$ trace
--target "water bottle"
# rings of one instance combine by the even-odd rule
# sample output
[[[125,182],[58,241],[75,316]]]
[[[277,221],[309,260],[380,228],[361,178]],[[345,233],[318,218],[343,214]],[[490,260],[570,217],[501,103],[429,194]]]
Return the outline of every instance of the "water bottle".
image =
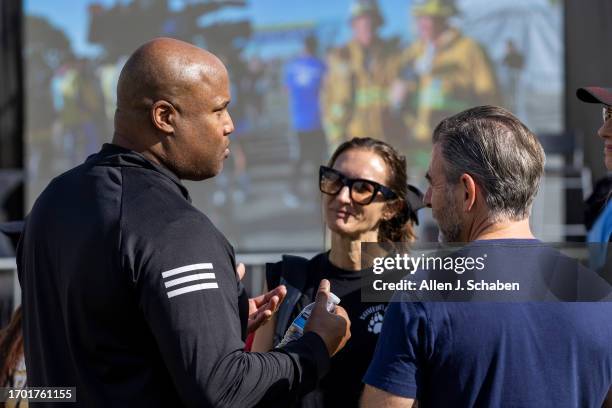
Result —
[[[277,347],[281,347],[284,346],[291,341],[298,339],[303,335],[304,329],[314,307],[316,303],[311,303],[304,308],[295,319],[287,330],[282,340]],[[326,307],[329,312],[333,312],[335,310],[335,306],[340,303],[340,299],[334,294],[330,292]]]

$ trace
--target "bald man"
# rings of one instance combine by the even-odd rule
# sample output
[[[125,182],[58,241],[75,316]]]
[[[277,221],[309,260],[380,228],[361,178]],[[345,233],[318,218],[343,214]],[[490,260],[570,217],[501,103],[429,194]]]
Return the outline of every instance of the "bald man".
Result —
[[[232,247],[206,216],[191,205],[189,194],[180,179],[201,180],[218,175],[229,152],[229,138],[233,125],[228,110],[230,95],[227,70],[214,55],[184,42],[168,39],[156,39],[139,48],[128,60],[119,77],[114,139],[81,165],[55,178],[33,205],[18,252],[18,267],[23,293],[25,350],[29,387],[76,387],[76,407],[168,407],[183,406],[216,407],[285,406],[298,396],[311,390],[328,368],[329,358],[348,340],[350,323],[341,307],[333,314],[325,310],[330,283],[324,282],[316,298],[318,303],[302,338],[270,353],[243,352],[245,335],[270,317],[287,290],[282,287],[254,299],[248,299],[239,281],[244,267],[236,268]]]

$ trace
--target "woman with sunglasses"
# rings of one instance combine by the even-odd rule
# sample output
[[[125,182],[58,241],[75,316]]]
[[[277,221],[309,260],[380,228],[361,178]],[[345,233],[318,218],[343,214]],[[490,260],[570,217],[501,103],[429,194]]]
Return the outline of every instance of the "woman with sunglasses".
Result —
[[[309,260],[285,255],[282,262],[267,265],[266,278],[268,288],[284,284],[288,287],[288,296],[270,322],[256,333],[252,351],[267,351],[278,344],[287,328],[302,309],[313,301],[320,280],[325,278],[331,282],[331,291],[339,297],[350,318],[352,337],[343,350],[333,357],[329,372],[321,379],[318,389],[303,397],[298,406],[305,407],[357,407],[362,388],[361,381],[371,359],[383,321],[386,303],[361,303],[361,277],[371,277],[371,269],[361,269],[361,242],[411,242],[415,239],[414,225],[417,221],[416,210],[422,206],[421,194],[413,187],[407,185],[406,162],[389,144],[370,138],[355,138],[340,145],[333,154],[327,166],[321,166],[319,176],[319,188],[322,193],[322,209],[325,222],[331,233],[331,249]]]

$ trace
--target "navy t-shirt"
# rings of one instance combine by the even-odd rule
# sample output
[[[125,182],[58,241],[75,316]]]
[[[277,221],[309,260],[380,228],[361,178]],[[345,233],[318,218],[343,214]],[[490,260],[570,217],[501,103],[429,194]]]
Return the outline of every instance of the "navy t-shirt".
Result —
[[[612,302],[591,303],[533,302],[520,303],[466,302],[415,302],[401,301],[390,303],[385,316],[383,327],[372,362],[364,378],[365,383],[398,396],[418,399],[421,406],[442,407],[456,406],[505,407],[600,407],[612,385]],[[537,240],[489,240],[487,270],[505,271],[511,277],[518,259],[521,265],[542,265],[541,258],[553,254]],[[405,294],[397,292],[398,300],[406,299]]]

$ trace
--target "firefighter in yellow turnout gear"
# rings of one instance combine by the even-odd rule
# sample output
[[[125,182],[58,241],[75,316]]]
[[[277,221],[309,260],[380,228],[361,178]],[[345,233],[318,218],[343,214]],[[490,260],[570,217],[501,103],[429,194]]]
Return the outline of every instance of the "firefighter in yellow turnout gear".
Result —
[[[475,41],[465,36],[457,29],[448,25],[448,19],[458,13],[453,0],[427,0],[413,7],[412,12],[416,19],[419,35],[419,39],[402,53],[400,65],[401,91],[397,91],[397,84],[394,84],[395,103],[403,106],[405,123],[411,138],[417,142],[429,140],[434,127],[444,118],[473,106],[487,104],[499,104],[500,100],[494,71],[486,51]]]
[[[389,103],[388,92],[392,83],[397,76],[398,60],[398,47],[391,41],[386,41],[378,37],[377,30],[384,23],[376,2],[363,0],[352,3],[350,15],[353,36],[350,42],[341,48],[331,51],[328,62],[328,73],[325,79],[322,95],[323,115],[324,126],[329,147],[332,151],[342,142],[353,137],[372,137],[387,140],[392,122],[389,118]]]

